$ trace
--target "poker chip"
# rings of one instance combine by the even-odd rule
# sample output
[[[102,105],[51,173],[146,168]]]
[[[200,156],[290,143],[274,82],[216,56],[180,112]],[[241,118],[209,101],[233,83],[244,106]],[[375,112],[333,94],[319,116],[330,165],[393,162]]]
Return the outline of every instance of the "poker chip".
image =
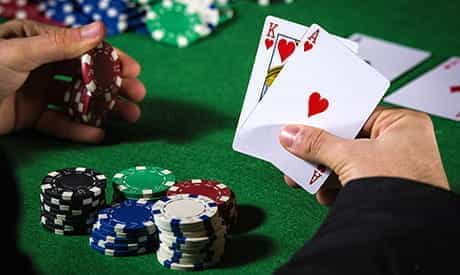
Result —
[[[177,2],[185,5],[188,13],[197,13],[202,21],[211,29],[217,28],[220,19],[219,8],[215,5],[214,0],[177,0]]]
[[[128,242],[124,243],[115,243],[107,242],[102,239],[98,239],[93,236],[90,237],[90,242],[97,244],[100,247],[106,249],[110,249],[118,251],[130,251],[137,250],[142,248],[151,249],[151,248],[148,243],[144,242],[145,243],[132,243]]]
[[[66,168],[51,172],[42,179],[40,197],[41,223],[44,228],[56,234],[65,235],[69,235],[88,234],[97,218],[97,213],[100,208],[105,205],[105,197],[106,179],[104,175],[92,169],[78,167],[76,168]]]
[[[75,225],[87,227],[92,224],[96,221],[96,216],[81,218],[74,219],[70,219],[70,220],[66,218],[63,219],[52,214],[44,212],[42,212],[40,216],[46,218],[48,222],[52,223],[54,225],[59,225],[63,226],[66,225],[71,226],[75,226]]]
[[[48,196],[42,193],[40,195],[40,202],[44,205],[48,206],[51,209],[64,212],[68,212],[76,210],[81,210],[82,212],[86,210],[90,210],[95,208],[97,207],[101,207],[105,204],[105,200],[103,198],[95,199],[88,200],[88,204],[74,205],[68,203],[68,201],[64,201],[67,203],[62,203],[61,204],[62,200],[56,199]]]
[[[91,235],[92,237],[98,239],[98,240],[102,240],[107,243],[119,244],[134,243],[142,243],[155,241],[157,237],[157,233],[156,231],[151,234],[143,234],[138,236],[120,237],[112,235],[109,234],[111,233],[106,231],[95,229],[93,229]]]
[[[75,168],[68,168],[50,172],[42,181],[41,188],[43,194],[66,201],[83,201],[90,198],[93,199],[100,197],[105,189],[106,185],[106,177],[102,174],[94,170],[81,167]]]
[[[74,209],[66,211],[58,210],[60,209],[53,208],[47,204],[41,203],[41,210],[46,212],[51,213],[57,216],[68,217],[73,217],[77,216],[90,215],[94,213],[95,213],[95,211],[89,210]]]
[[[196,271],[211,267],[215,265],[220,262],[221,258],[220,256],[217,256],[212,259],[208,261],[200,262],[193,264],[183,264],[175,262],[176,260],[177,259],[165,257],[161,252],[159,249],[156,254],[158,262],[163,266],[170,269],[174,270],[183,271]]]
[[[41,216],[40,219],[41,225],[47,230],[59,235],[79,235],[88,234],[89,232],[89,228],[87,227],[82,227],[80,228],[76,226],[70,225],[58,225],[53,223],[53,221],[48,220],[45,216]]]
[[[70,88],[65,92],[64,97],[64,102],[68,104],[68,115],[73,116],[78,114],[81,115],[88,113],[89,104],[91,99],[91,94],[86,88],[84,84],[83,86],[83,81],[77,78],[72,84]]]
[[[99,95],[103,95],[117,93],[122,84],[121,69],[121,62],[115,49],[111,45],[104,41],[93,49],[81,56],[82,78],[88,93]]]
[[[33,20],[47,24],[61,26],[58,22],[49,19],[42,14],[39,5],[35,4],[30,1],[22,0],[4,0],[0,2],[0,17],[6,18],[25,19]]]
[[[172,250],[164,245],[160,244],[157,252],[162,256],[160,257],[168,259],[172,262],[183,264],[192,264],[205,262],[212,261],[216,257],[222,257],[224,251],[224,247],[215,247],[211,249],[203,250],[200,252],[191,252],[193,251],[186,252],[178,250]]]
[[[47,0],[41,2],[41,6],[40,8],[44,11],[44,15],[48,18],[61,23],[66,26],[70,26],[75,27],[91,23],[91,19],[86,16],[79,11],[77,6],[71,1],[63,1]]]
[[[126,1],[114,1],[102,0],[98,1],[88,0],[77,0],[83,13],[95,21],[102,21],[106,27],[108,35],[115,35],[137,27],[144,24],[143,19],[145,12],[142,6],[138,6]]]
[[[167,196],[171,196],[179,194],[192,194],[205,196],[210,198],[217,204],[219,209],[219,213],[224,220],[228,227],[232,227],[236,222],[236,199],[234,194],[231,189],[224,184],[217,181],[212,180],[200,179],[194,179],[186,181],[179,182],[169,188],[167,192]]]
[[[133,250],[122,250],[106,248],[100,246],[96,243],[90,239],[89,244],[92,249],[100,253],[101,254],[108,256],[120,257],[129,256],[133,256],[143,254],[150,252],[154,250],[154,248],[141,247]]]
[[[164,228],[177,228],[186,229],[191,228],[192,230],[204,224],[212,224],[214,220],[219,219],[217,205],[214,201],[207,197],[199,195],[187,194],[181,194],[163,198],[157,201],[152,208],[152,212],[155,223]]]
[[[185,47],[201,38],[208,36],[211,32],[211,30],[207,24],[201,18],[199,13],[188,10],[186,5],[172,0],[164,0],[160,3],[151,5],[147,12],[146,19],[145,19],[147,27],[151,33],[151,37],[155,40],[179,47]]]
[[[160,264],[168,268],[182,270],[195,270],[204,268],[216,264],[220,259],[224,252],[227,233],[225,224],[218,213],[218,205],[210,198],[205,196],[193,194],[177,194],[162,198],[155,203],[152,208],[153,219],[158,229],[158,237],[160,244],[157,253],[157,258]],[[227,194],[227,190],[222,191],[220,195],[216,195],[216,189],[212,194],[221,197]]]
[[[140,254],[153,250],[158,244],[158,237],[157,230],[152,217],[152,203],[146,200],[126,200],[99,211],[97,216],[97,220],[93,227],[90,237],[90,247],[105,255],[116,256],[128,256]]]
[[[175,182],[175,175],[170,171],[164,168],[149,166],[138,166],[136,167],[130,168],[117,173],[113,176],[112,181],[115,190],[118,190],[125,198],[132,199],[138,199],[140,198],[152,200],[156,200],[163,196],[170,186],[171,187]]]
[[[108,227],[112,227],[115,232],[128,233],[143,231],[154,232],[156,228],[153,222],[152,212],[152,204],[145,200],[126,200],[113,206],[102,210],[98,214],[98,220],[100,224]]]

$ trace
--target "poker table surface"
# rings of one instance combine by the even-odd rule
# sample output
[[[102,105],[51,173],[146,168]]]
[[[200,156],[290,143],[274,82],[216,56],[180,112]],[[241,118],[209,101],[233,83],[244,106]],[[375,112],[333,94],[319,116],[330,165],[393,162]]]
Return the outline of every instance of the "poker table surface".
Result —
[[[166,274],[173,272],[161,266],[152,254],[134,257],[118,258],[101,255],[89,248],[87,236],[57,236],[40,227],[39,186],[42,178],[50,171],[66,167],[80,166],[93,168],[111,177],[119,170],[138,165],[155,165],[171,169],[179,180],[194,178],[209,178],[219,180],[231,187],[236,193],[240,216],[239,225],[229,239],[224,260],[219,266],[201,272],[208,274],[269,274],[285,262],[312,237],[328,213],[328,209],[318,204],[314,197],[301,189],[291,189],[284,184],[281,173],[269,163],[234,152],[231,146],[250,74],[264,18],[269,14],[307,25],[318,22],[329,31],[345,37],[358,32],[431,51],[432,57],[416,68],[393,82],[388,94],[432,68],[450,56],[459,55],[460,43],[458,36],[460,2],[444,0],[419,2],[415,1],[297,1],[292,4],[278,4],[263,8],[250,1],[238,1],[235,5],[236,17],[210,37],[187,48],[179,49],[154,42],[146,36],[130,33],[108,38],[109,42],[136,58],[142,65],[141,79],[147,87],[148,94],[142,104],[142,118],[135,124],[129,125],[119,122],[110,124],[107,130],[107,140],[101,145],[80,144],[45,136],[30,130],[0,137],[1,145],[7,148],[15,163],[21,198],[21,213],[18,237],[20,249],[29,256],[41,274]],[[460,129],[458,122],[432,116],[444,164],[453,191],[460,192],[460,160],[458,156]],[[107,198],[111,199],[112,189],[108,187]]]

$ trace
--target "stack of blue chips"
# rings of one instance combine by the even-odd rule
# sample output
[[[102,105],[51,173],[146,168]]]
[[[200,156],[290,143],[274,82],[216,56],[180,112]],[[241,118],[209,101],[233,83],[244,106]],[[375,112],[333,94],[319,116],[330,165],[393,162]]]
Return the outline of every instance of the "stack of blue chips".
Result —
[[[44,13],[46,17],[62,23],[67,26],[74,27],[78,27],[96,21],[101,21],[105,24],[108,36],[119,34],[128,31],[135,31],[145,29],[144,19],[145,11],[142,6],[133,3],[127,0],[46,0],[41,3],[40,8]]]
[[[132,256],[154,251],[158,245],[158,238],[157,229],[153,221],[151,211],[152,207],[152,203],[142,199],[140,200],[126,200],[112,206],[112,207],[103,209],[99,211],[97,221],[94,225],[89,240],[89,244],[91,248],[104,255],[113,256]]]

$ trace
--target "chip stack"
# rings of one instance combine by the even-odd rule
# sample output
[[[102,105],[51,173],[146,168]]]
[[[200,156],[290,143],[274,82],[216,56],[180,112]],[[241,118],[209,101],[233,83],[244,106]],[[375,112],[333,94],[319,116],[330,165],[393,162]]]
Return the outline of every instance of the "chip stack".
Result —
[[[157,201],[152,207],[153,218],[158,230],[160,243],[156,255],[158,262],[165,267],[176,270],[199,270],[210,267],[219,263],[224,253],[227,233],[225,224],[218,213],[218,206],[213,200],[205,196],[186,194],[181,194],[172,196],[165,197]]]
[[[41,11],[40,6],[35,1],[19,0],[0,0],[0,17],[7,18],[26,19],[33,20],[44,23],[53,25],[62,26],[59,22],[51,20],[44,16]]]
[[[51,172],[42,180],[40,196],[41,208],[41,225],[48,230],[60,235],[71,235],[88,234],[92,226],[96,219],[97,211],[105,205],[105,199],[106,177],[102,174],[92,169],[79,167],[75,168],[67,168]]]
[[[157,230],[152,217],[152,202],[140,199],[141,200],[126,200],[116,204],[108,208],[103,209],[98,213],[97,220],[93,227],[89,241],[90,247],[103,255],[114,256],[132,256],[154,251],[158,245],[158,239]]]
[[[223,24],[233,17],[233,9],[230,8],[228,1],[222,0],[162,0],[147,3],[143,5],[147,11],[145,22],[152,38],[157,41],[178,47],[185,47],[201,39],[210,35],[218,26]]]
[[[107,30],[107,35],[114,35],[138,28],[139,27],[144,24],[144,20],[145,11],[142,6],[140,6],[128,1],[118,0],[77,0],[78,5],[81,12],[93,21],[103,21]]]
[[[65,26],[72,27],[78,27],[86,24],[91,23],[91,19],[87,16],[82,13],[79,9],[75,2],[70,0],[45,0],[40,2],[39,7],[45,16],[51,20],[58,22]]]
[[[178,182],[167,191],[167,196],[171,196],[179,194],[190,194],[206,196],[210,198],[218,205],[219,213],[227,226],[227,230],[230,232],[232,227],[234,227],[237,221],[238,213],[237,208],[236,197],[233,191],[229,187],[222,183],[214,180],[198,179],[193,179],[186,181]]]
[[[161,167],[145,166],[137,166],[119,172],[114,175],[112,179],[112,182],[114,193],[113,201],[118,201],[126,199],[143,199],[152,201],[156,201],[165,195],[168,188],[175,184],[176,180],[174,174],[170,171]]]
[[[64,101],[67,105],[67,111],[69,116],[75,121],[94,126],[99,127],[105,122],[110,111],[114,108],[117,97],[122,84],[121,69],[121,62],[115,49],[107,42],[103,41],[98,46],[81,56],[78,60],[73,61],[77,63],[73,78],[73,82],[70,88],[64,94]]]

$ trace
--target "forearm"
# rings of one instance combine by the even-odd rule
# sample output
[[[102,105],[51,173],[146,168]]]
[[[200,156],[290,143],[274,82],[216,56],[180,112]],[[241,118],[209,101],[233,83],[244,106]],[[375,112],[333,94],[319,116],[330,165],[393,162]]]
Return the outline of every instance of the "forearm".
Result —
[[[409,271],[415,268],[425,271],[435,268],[446,268],[446,262],[449,258],[448,247],[460,242],[460,200],[458,196],[450,192],[423,184],[405,180],[392,178],[370,178],[353,181],[346,185],[339,195],[335,204],[325,221],[311,241],[300,251],[293,258],[288,264],[279,270],[280,273],[309,272],[316,274],[379,274],[382,270],[386,274],[390,274]],[[441,260],[441,266],[437,266]]]

